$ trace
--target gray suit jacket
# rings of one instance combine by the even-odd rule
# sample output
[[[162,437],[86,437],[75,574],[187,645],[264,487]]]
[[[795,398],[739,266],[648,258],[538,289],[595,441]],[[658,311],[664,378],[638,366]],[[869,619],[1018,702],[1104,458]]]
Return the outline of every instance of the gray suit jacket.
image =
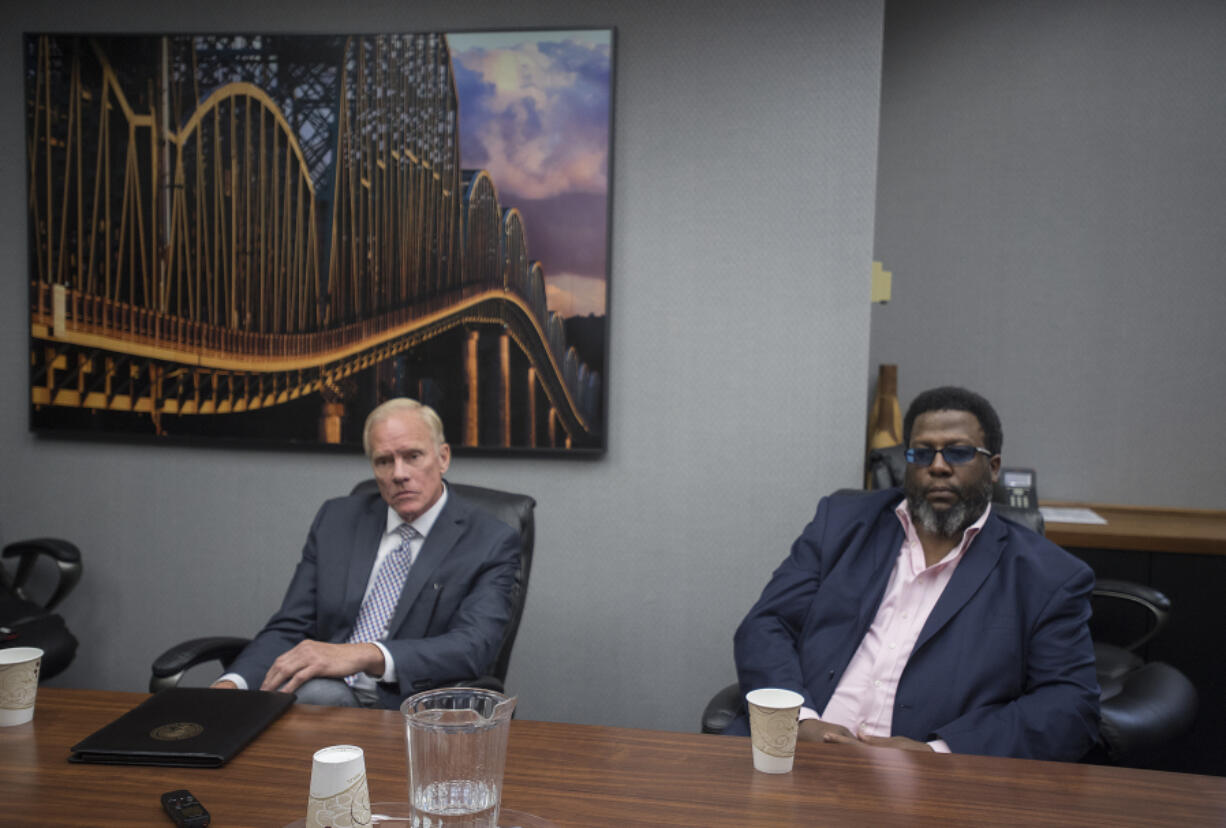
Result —
[[[511,612],[511,598],[518,569],[519,536],[508,525],[469,504],[449,489],[447,503],[430,532],[407,577],[384,643],[395,661],[397,683],[379,683],[381,705],[394,710],[408,695],[453,681],[478,677],[493,663]],[[243,676],[249,687],[258,687],[275,658],[305,639],[342,644],[352,631],[386,525],[387,505],[377,492],[333,499],[324,503],[316,517],[281,607],[229,668]]]

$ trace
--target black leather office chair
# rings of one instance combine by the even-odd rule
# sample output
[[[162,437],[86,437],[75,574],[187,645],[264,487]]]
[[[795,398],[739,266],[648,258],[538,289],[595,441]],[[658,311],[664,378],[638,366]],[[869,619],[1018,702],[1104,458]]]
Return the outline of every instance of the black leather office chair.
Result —
[[[1096,609],[1107,602],[1121,602],[1141,609],[1152,617],[1146,633],[1122,644],[1102,640],[1107,633],[1091,622],[1096,658],[1096,672],[1100,687],[1100,746],[1087,758],[1091,761],[1106,761],[1118,764],[1141,763],[1189,730],[1198,710],[1198,694],[1190,680],[1173,666],[1160,662],[1145,662],[1137,651],[1162,630],[1170,611],[1170,601],[1161,592],[1143,585],[1117,580],[1098,580],[1092,594],[1092,603]],[[903,445],[870,451],[867,476],[870,490],[902,486],[905,464]],[[722,689],[708,703],[702,715],[701,730],[705,733],[721,733],[744,706],[738,685],[734,683]],[[1046,526],[1038,509],[1022,509],[994,500],[992,507],[995,513],[1042,534]]]
[[[877,490],[894,487],[902,487],[905,471],[905,445],[897,445],[870,451],[867,460],[868,470],[867,477],[868,483],[866,488],[870,490]]]
[[[1096,671],[1101,690],[1102,719],[1100,724],[1103,758],[1115,764],[1141,763],[1157,755],[1173,741],[1190,730],[1197,716],[1199,700],[1196,688],[1181,671],[1164,662],[1143,660],[1140,650],[1166,627],[1172,603],[1162,592],[1147,586],[1122,580],[1098,579],[1092,597],[1095,616],[1091,623],[1096,659]],[[1115,637],[1106,610],[1111,606],[1132,610],[1148,616],[1148,629],[1138,636]]]
[[[41,538],[20,541],[7,545],[0,554],[3,559],[17,559],[16,573],[11,575],[4,566],[0,566],[0,648],[24,646],[38,647],[44,651],[40,672],[40,683],[60,674],[72,662],[79,642],[66,626],[62,616],[51,611],[62,602],[76,585],[82,574],[81,551],[73,544],[60,538]],[[29,590],[31,579],[40,560],[52,561],[57,572],[55,584],[49,597],[40,602],[32,597]]]
[[[536,502],[532,497],[490,488],[447,482],[449,489],[464,499],[490,513],[520,533],[520,565],[512,601],[512,612],[495,660],[488,674],[455,683],[464,686],[473,686],[503,691],[511,654],[525,604],[534,551],[534,510]],[[154,660],[149,687],[151,692],[177,685],[187,669],[210,661],[218,661],[225,670],[249,642],[250,638],[228,637],[204,637],[190,640],[170,648]],[[373,478],[359,482],[350,493],[356,494],[378,490]]]

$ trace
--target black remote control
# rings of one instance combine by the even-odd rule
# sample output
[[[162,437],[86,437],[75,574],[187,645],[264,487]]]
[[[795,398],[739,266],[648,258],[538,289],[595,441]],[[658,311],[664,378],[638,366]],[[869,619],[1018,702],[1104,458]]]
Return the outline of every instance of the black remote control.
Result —
[[[175,824],[181,828],[207,828],[210,823],[210,815],[197,799],[188,791],[184,789],[180,789],[162,794],[161,799],[164,808]]]

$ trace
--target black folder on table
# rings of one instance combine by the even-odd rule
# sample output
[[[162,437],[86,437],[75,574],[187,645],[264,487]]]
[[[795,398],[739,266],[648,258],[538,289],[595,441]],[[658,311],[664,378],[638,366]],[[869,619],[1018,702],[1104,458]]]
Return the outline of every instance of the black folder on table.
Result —
[[[284,712],[295,700],[293,693],[176,687],[162,690],[72,747],[71,762],[194,767],[219,767],[239,753],[245,746]]]

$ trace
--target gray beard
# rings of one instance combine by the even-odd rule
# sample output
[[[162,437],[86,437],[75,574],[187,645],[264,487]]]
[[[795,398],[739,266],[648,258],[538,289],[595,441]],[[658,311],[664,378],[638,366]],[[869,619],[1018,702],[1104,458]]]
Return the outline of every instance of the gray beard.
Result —
[[[945,538],[955,538],[960,536],[983,512],[992,499],[993,487],[990,477],[985,477],[984,482],[976,486],[969,486],[961,494],[961,498],[949,509],[939,512],[919,493],[907,490],[906,497],[912,520],[927,532]]]

